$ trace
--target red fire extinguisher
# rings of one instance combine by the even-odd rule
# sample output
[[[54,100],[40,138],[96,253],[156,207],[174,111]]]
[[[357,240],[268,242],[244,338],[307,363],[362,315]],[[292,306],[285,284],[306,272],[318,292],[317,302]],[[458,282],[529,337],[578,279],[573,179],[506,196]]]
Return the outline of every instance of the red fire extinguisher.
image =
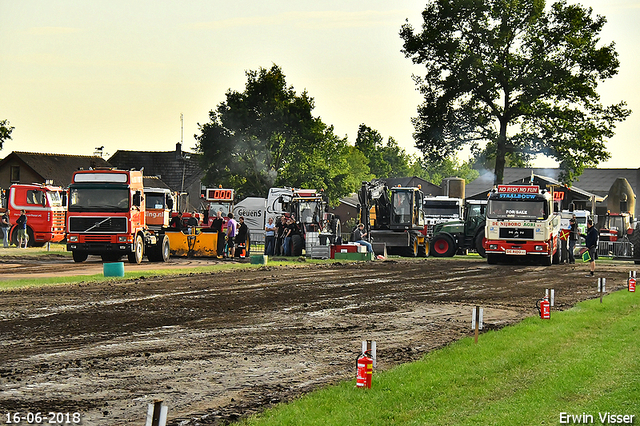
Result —
[[[373,361],[370,356],[370,352],[367,351],[358,356],[356,363],[357,369],[357,377],[356,386],[359,388],[371,388],[372,380],[373,365]]]
[[[545,298],[539,300],[536,302],[536,306],[538,309],[540,316],[541,319],[550,319],[550,304],[549,300],[547,296],[543,297]]]

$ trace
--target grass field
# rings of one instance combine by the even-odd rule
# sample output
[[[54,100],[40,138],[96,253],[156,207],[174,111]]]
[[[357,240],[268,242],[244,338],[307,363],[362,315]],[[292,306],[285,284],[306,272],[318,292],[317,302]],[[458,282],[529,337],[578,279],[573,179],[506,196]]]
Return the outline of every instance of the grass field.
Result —
[[[605,296],[603,304],[597,299],[583,302],[568,311],[553,312],[550,320],[529,318],[517,325],[481,335],[477,345],[468,337],[445,348],[428,354],[420,361],[402,365],[387,372],[374,372],[373,386],[371,390],[355,389],[355,380],[315,392],[292,403],[279,406],[245,422],[253,426],[276,425],[547,425],[585,423],[602,424],[600,416],[621,415],[612,419],[620,423],[627,420],[640,425],[640,294],[621,291]]]

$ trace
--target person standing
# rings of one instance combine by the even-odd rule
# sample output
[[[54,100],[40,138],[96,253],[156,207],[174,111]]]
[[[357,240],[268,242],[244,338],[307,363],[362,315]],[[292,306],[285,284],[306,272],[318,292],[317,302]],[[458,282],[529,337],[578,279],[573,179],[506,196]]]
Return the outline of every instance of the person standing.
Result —
[[[284,242],[284,236],[286,229],[286,218],[283,214],[280,219],[276,225],[276,236],[277,238],[275,250],[275,255],[284,255],[284,248],[283,250]]]
[[[233,218],[233,213],[229,212],[228,217],[229,219],[227,223],[227,244],[229,252],[229,255],[232,259],[235,255],[235,250],[234,241],[237,234],[237,222]]]
[[[10,232],[11,226],[9,216],[9,210],[7,209],[0,219],[0,224],[3,234],[3,244],[4,248],[8,248],[9,246],[9,242]]]
[[[224,252],[225,240],[225,235],[222,229],[224,224],[224,219],[222,213],[222,211],[218,211],[215,218],[212,221],[211,225],[211,229],[217,233],[217,245],[216,249],[218,258],[222,258]]]
[[[247,225],[244,222],[244,217],[240,216],[238,220],[237,234],[235,240],[235,246],[240,250],[239,255],[244,258],[248,249],[247,245],[248,229]]]
[[[16,221],[17,234],[18,248],[27,248],[28,241],[28,237],[26,229],[27,227],[27,218],[25,209],[20,211],[21,214]]]
[[[569,246],[569,264],[575,264],[575,260],[574,251],[578,236],[579,232],[578,233],[578,228],[575,216],[573,216],[570,220]]]
[[[595,259],[597,255],[598,236],[599,236],[597,229],[593,225],[592,219],[588,219],[587,224],[587,233],[584,235],[585,239],[585,244],[589,252],[590,260],[590,274],[586,276],[593,277],[595,272]]]
[[[270,256],[274,255],[275,237],[276,226],[274,223],[273,217],[269,217],[268,222],[265,226],[265,247],[264,254]]]
[[[292,218],[290,217],[286,219],[286,225],[284,233],[283,246],[284,256],[291,256],[292,249],[291,244],[292,237],[295,233],[296,229],[296,225]]]
[[[371,243],[365,240],[366,239],[368,234],[364,231],[364,224],[360,223],[354,231],[353,236],[354,234],[354,241],[356,244],[363,245],[367,247],[367,251],[368,253],[372,253],[373,252]]]

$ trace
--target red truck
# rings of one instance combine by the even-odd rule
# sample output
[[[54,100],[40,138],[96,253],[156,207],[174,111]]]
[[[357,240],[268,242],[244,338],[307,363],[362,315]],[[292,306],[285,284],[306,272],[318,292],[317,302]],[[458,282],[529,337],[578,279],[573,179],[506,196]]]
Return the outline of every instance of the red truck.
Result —
[[[146,222],[143,180],[143,171],[130,171],[111,169],[96,169],[75,171],[69,188],[67,223],[67,250],[72,252],[74,262],[83,262],[90,255],[100,255],[103,261],[116,261],[126,255],[130,263],[141,263],[144,255],[151,261],[158,262],[167,261],[170,255],[170,246],[169,239],[162,229],[150,229]]]
[[[12,225],[10,232],[10,241],[17,246],[17,234],[16,221],[20,216],[20,211],[25,210],[27,218],[27,224],[28,246],[41,247],[48,242],[61,242],[65,237],[66,193],[64,189],[57,186],[42,184],[15,184],[10,186],[7,204],[10,215],[10,221]]]

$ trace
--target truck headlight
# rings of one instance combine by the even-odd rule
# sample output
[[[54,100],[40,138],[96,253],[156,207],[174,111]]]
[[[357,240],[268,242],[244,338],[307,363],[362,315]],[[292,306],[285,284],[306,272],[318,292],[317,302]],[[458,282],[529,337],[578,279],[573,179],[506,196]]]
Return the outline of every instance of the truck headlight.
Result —
[[[68,237],[68,241],[71,242],[78,242],[78,236],[76,235],[72,235]]]
[[[125,236],[127,235],[123,236],[119,236],[118,238],[118,242],[129,242],[129,236]]]
[[[539,245],[536,245],[535,248],[536,251],[544,251],[544,247]]]
[[[489,247],[490,250],[497,250],[498,246],[495,244],[490,244]]]

